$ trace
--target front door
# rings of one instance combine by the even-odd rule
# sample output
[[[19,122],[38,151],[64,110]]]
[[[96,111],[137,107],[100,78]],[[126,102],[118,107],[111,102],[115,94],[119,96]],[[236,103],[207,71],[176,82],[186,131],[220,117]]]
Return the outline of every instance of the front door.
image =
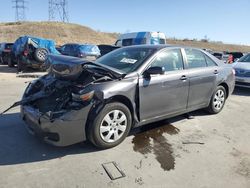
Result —
[[[153,118],[170,114],[173,114],[177,112],[186,110],[187,106],[188,93],[189,85],[189,80],[183,67],[183,61],[182,54],[180,49],[172,49],[163,51],[157,54],[155,58],[151,63],[150,67],[164,67],[166,73],[162,75],[152,75],[149,77],[141,76],[139,79],[139,83],[140,117],[141,121],[146,120]]]

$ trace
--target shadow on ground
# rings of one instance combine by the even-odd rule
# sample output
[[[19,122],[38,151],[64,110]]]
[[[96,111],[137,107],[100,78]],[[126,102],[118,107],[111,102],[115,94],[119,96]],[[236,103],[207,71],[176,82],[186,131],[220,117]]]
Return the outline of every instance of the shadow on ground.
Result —
[[[17,73],[17,69],[15,65],[15,67],[8,67],[8,65],[6,65],[0,64],[0,73]],[[29,68],[22,72],[23,73],[37,73],[46,72],[44,71],[43,71],[36,69]]]
[[[17,71],[16,67],[8,67],[8,65],[4,65],[0,64],[0,73],[16,73]]]
[[[10,165],[26,163],[41,161],[64,157],[65,156],[73,154],[79,154],[98,151],[91,145],[87,143],[81,144],[77,144],[72,146],[64,147],[57,147],[46,144],[39,140],[35,137],[29,134],[25,128],[25,124],[22,121],[18,113],[14,113],[12,114],[6,114],[0,117],[0,165]]]
[[[247,88],[235,87],[233,94],[233,95],[244,96],[250,96],[250,88]]]
[[[0,117],[0,165],[11,165],[34,162],[44,161],[57,158],[60,158],[68,155],[81,154],[92,152],[98,152],[99,150],[87,142],[66,147],[58,147],[52,146],[43,142],[35,137],[29,134],[25,127],[24,123],[21,119],[19,113],[13,113],[11,114],[5,114]],[[177,117],[162,121],[146,125],[140,128],[136,128],[132,130],[130,134],[135,136],[134,142],[134,146],[141,152],[143,145],[140,145],[140,143],[147,143],[150,137],[155,140],[155,144],[159,146],[160,149],[155,148],[155,153],[159,153],[159,160],[163,159],[162,158],[161,151],[167,148],[169,149],[164,152],[168,152],[170,156],[172,153],[171,144],[170,146],[161,134],[166,133],[170,135],[174,134],[178,134],[178,129],[171,125],[174,122],[182,120],[186,118],[185,116],[177,116]],[[197,116],[207,115],[207,113],[201,111],[196,111],[191,114]],[[162,166],[165,168],[172,168],[172,166]]]

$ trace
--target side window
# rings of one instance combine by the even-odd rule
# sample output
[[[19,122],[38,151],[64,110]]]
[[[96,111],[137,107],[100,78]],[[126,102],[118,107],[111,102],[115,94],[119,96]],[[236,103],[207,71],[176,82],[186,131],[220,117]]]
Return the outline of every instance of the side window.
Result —
[[[64,49],[65,52],[69,53],[71,48],[71,45],[66,45]]]
[[[208,67],[213,66],[217,66],[217,64],[210,58],[206,55],[205,56],[205,57],[207,64]]]
[[[166,40],[162,38],[159,39],[160,43],[161,44],[166,44]]]
[[[133,39],[131,38],[129,39],[123,39],[122,42],[122,46],[129,46],[133,44]]]
[[[205,57],[203,53],[201,51],[193,49],[185,49],[186,54],[187,58],[188,68],[196,68],[205,67],[207,66]]]
[[[176,50],[167,50],[159,53],[153,61],[151,65],[151,67],[164,67],[165,71],[172,71],[179,70],[183,70],[183,61],[181,51],[178,49],[174,49]]]
[[[60,49],[62,52],[65,51],[65,45],[63,45]]]

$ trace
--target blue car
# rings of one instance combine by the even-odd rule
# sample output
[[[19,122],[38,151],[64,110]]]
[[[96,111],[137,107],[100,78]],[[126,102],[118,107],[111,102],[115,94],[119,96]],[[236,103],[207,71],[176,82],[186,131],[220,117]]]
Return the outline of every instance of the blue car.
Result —
[[[89,60],[95,60],[100,56],[101,56],[100,50],[99,50],[98,46],[91,44],[81,44],[73,43],[69,43],[62,46],[59,51],[64,55],[69,56],[77,57]]]
[[[11,59],[13,60],[11,61],[12,65],[17,64],[17,66],[18,72],[22,71],[30,67],[31,68],[39,69],[43,68],[44,63],[48,54],[56,54],[56,55],[60,54],[56,49],[55,42],[52,40],[45,39],[36,37],[26,36],[22,36],[17,39],[14,44],[12,48]]]

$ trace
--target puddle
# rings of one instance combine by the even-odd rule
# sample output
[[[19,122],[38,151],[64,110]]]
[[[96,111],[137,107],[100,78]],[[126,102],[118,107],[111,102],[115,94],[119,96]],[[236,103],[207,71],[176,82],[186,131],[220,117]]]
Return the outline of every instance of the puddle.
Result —
[[[156,159],[160,164],[162,169],[165,169],[163,170],[168,171],[175,168],[175,159],[173,154],[173,150],[171,144],[169,144],[167,140],[163,135],[163,133],[166,133],[170,135],[174,135],[179,133],[179,129],[170,124],[165,121],[161,121],[161,122],[154,123],[149,125],[146,125],[140,129],[140,133],[135,134],[133,139],[132,141],[133,145],[134,143],[133,150],[142,154],[145,156],[150,153],[154,154]]]

